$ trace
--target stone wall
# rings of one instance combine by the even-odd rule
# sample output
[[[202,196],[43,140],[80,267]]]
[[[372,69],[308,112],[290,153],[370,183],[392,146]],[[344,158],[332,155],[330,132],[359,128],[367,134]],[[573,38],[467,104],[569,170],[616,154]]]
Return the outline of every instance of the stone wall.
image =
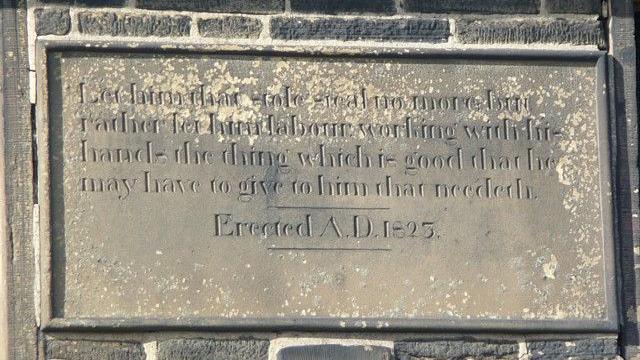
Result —
[[[366,340],[340,339],[330,339],[321,344],[310,342],[304,338],[297,338],[282,347],[279,340],[257,335],[250,338],[232,339],[220,339],[200,337],[178,337],[167,339],[146,341],[142,340],[77,340],[47,338],[46,359],[90,360],[99,359],[122,360],[142,360],[146,359],[169,360],[207,360],[211,359],[238,360],[324,360],[331,359],[382,360],[476,359],[615,359],[617,355],[617,343],[615,338],[601,337],[543,339],[519,341],[502,338],[486,339],[467,337],[460,339],[423,339],[399,340],[394,343],[368,344]]]
[[[281,0],[232,2],[228,1],[139,1],[133,6],[123,2],[105,2],[115,8],[92,8],[98,1],[59,2],[45,1],[34,11],[36,35],[120,37],[163,38],[188,41],[250,39],[269,44],[282,41],[373,42],[393,42],[393,46],[412,44],[436,44],[448,47],[458,47],[468,45],[548,45],[605,47],[605,33],[600,17],[602,6],[599,1],[546,1],[544,8],[539,1],[413,1],[333,1]],[[487,14],[502,14],[493,17]]]
[[[168,43],[180,46],[191,44],[256,44],[268,46],[293,45],[347,46],[442,49],[508,49],[595,50],[608,48],[604,22],[608,14],[606,5],[598,0],[278,0],[202,0],[41,0],[32,2],[29,9],[32,71],[35,71],[34,51],[36,40],[115,41],[137,43]],[[191,359],[260,360],[275,359],[324,359],[331,355],[346,359],[398,360],[483,358],[490,359],[612,359],[618,355],[617,336],[596,334],[555,334],[546,336],[531,334],[470,334],[455,336],[450,334],[384,333],[293,333],[254,332],[222,334],[207,332],[185,332],[117,333],[105,335],[71,331],[43,334],[46,359],[82,360],[97,359],[127,360],[158,359],[184,360]]]

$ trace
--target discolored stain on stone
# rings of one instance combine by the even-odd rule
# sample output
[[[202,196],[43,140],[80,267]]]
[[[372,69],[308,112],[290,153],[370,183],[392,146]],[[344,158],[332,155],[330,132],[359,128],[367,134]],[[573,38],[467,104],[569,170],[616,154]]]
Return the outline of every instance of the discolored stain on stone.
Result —
[[[347,13],[373,13],[392,14],[396,12],[396,9],[394,0],[314,0],[291,0],[291,7],[292,11],[308,13],[342,14]]]
[[[511,341],[494,341],[488,342],[469,340],[444,340],[442,341],[404,341],[396,342],[394,346],[397,360],[432,360],[449,359],[460,360],[472,358],[489,360],[500,359],[518,359],[518,343]]]
[[[309,345],[305,346],[293,346],[282,349],[277,353],[276,360],[325,360],[329,359],[352,360],[392,360],[393,356],[389,348],[378,346],[353,346],[331,345]]]
[[[554,340],[528,341],[527,346],[531,360],[562,359],[590,360],[595,359],[601,360],[608,359],[615,359],[617,354],[617,338],[596,338],[594,339],[566,340]]]
[[[441,19],[378,19],[374,20],[361,18],[331,18],[309,19],[298,17],[280,17],[271,19],[271,34],[274,39],[291,40],[331,40],[352,41],[363,40],[386,41],[421,42],[441,43],[447,41],[449,36],[449,21]]]
[[[110,12],[103,12],[83,11],[78,14],[79,31],[84,34],[104,36],[141,36],[176,37],[187,36],[190,34],[191,20],[189,16],[158,15],[145,15],[125,14]]]
[[[46,346],[46,356],[47,360],[57,360],[61,359],[66,360],[94,360],[98,359],[119,360],[145,360],[146,358],[143,346],[139,343],[129,342],[94,341],[82,340],[75,341],[67,340],[49,340]]]
[[[491,1],[479,0],[404,0],[404,7],[407,12],[442,13],[452,12],[471,13],[508,14],[513,14],[518,13],[529,14],[538,13],[540,6],[540,0],[495,0]]]
[[[238,13],[261,14],[284,12],[284,0],[205,0],[201,1],[183,0],[137,0],[137,7],[146,9],[159,10],[194,11],[203,12],[223,12]]]
[[[602,5],[602,0],[546,0],[546,8],[549,13],[557,13],[580,14],[598,14]]]
[[[34,13],[36,22],[35,25],[37,35],[65,35],[70,31],[71,23],[68,9],[58,9],[54,8],[44,9],[35,9]]]
[[[269,341],[263,340],[222,340],[200,339],[175,339],[173,340],[163,341],[158,344],[157,360],[267,360],[268,355]]]
[[[506,43],[523,44],[558,44],[581,45],[593,45],[601,48],[605,47],[604,31],[601,23],[594,19],[586,20],[582,19],[524,20],[490,20],[486,19],[480,20],[463,19],[456,22],[456,37],[460,42],[468,44],[502,44]]]
[[[207,37],[225,37],[248,38],[258,38],[263,28],[262,22],[258,19],[242,16],[228,16],[228,17],[205,19],[200,19],[198,22],[198,27],[200,35]]]

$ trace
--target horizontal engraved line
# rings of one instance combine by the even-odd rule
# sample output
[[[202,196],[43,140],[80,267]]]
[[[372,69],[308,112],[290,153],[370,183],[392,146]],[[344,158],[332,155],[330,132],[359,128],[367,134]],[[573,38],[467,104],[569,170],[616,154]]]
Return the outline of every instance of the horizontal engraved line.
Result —
[[[283,209],[294,209],[317,210],[364,210],[379,211],[390,210],[390,207],[340,207],[318,206],[268,206],[268,208]]]
[[[389,248],[348,248],[344,247],[340,248],[333,248],[311,247],[269,247],[268,250],[279,251],[383,251],[387,252],[392,250]]]

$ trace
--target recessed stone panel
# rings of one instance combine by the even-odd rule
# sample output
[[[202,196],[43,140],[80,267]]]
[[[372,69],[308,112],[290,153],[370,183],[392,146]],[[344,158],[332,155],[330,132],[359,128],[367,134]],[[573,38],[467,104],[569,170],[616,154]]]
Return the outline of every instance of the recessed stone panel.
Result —
[[[54,318],[107,320],[130,319],[206,324],[258,322],[307,324],[322,320],[335,326],[392,327],[404,321],[479,327],[494,324],[554,323],[604,324],[611,320],[610,207],[606,120],[602,118],[602,89],[595,61],[575,61],[377,58],[129,53],[50,51],[48,69],[48,154],[39,154],[50,167],[49,212],[44,218],[51,226],[52,305]]]

